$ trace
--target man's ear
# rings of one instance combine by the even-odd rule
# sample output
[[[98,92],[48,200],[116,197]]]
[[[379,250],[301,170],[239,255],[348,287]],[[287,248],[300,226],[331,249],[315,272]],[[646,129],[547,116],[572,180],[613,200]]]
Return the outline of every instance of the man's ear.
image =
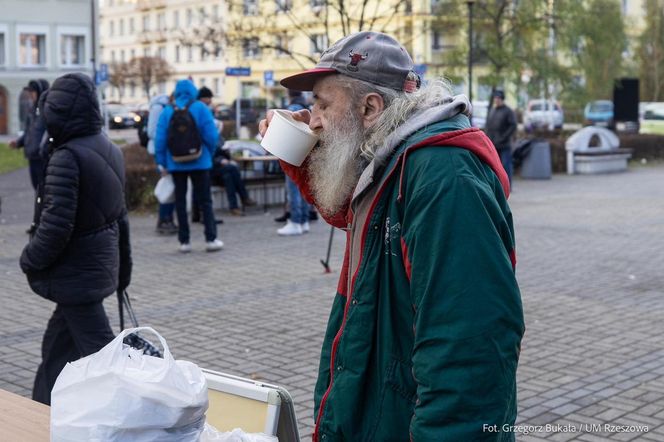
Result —
[[[361,109],[362,113],[363,126],[367,128],[371,126],[375,123],[382,113],[385,107],[385,104],[383,98],[380,94],[376,93],[370,93],[365,96],[363,100],[363,104]]]

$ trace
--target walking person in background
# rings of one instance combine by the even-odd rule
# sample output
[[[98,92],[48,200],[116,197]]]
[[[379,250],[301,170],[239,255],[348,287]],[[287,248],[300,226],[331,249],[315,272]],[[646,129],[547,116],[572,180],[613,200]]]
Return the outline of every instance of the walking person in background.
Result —
[[[40,99],[39,110],[44,119],[51,140],[44,181],[39,187],[35,216],[35,230],[21,256],[20,264],[33,291],[57,305],[47,325],[42,344],[42,361],[37,371],[32,399],[50,405],[52,387],[65,364],[98,351],[114,338],[103,305],[104,298],[129,286],[132,267],[128,220],[124,195],[125,173],[123,155],[102,131],[103,121],[94,84],[88,76],[76,73],[60,77]]]
[[[290,208],[290,216],[286,221],[286,225],[277,230],[278,235],[283,236],[295,236],[310,232],[309,220],[310,206],[303,197],[298,187],[290,177],[286,174],[286,185],[288,200]],[[286,109],[292,112],[296,112],[307,108],[306,102],[301,91],[289,90],[288,94],[290,102]]]
[[[45,146],[47,139],[46,130],[46,126],[38,107],[38,101],[41,94],[49,89],[49,83],[43,79],[30,81],[27,87],[31,97],[33,105],[27,116],[25,129],[22,135],[17,139],[10,142],[9,144],[11,148],[24,148],[24,155],[27,159],[29,164],[29,171],[32,185],[36,192],[43,179],[44,170],[47,155]],[[34,230],[34,224],[32,224],[26,233],[31,234]]]
[[[155,145],[154,141],[156,134],[159,118],[164,108],[170,104],[170,96],[163,94],[154,97],[150,102],[150,106],[149,111],[147,127],[148,142],[147,149],[150,155],[155,156]],[[158,219],[156,228],[156,232],[160,234],[173,235],[177,233],[178,229],[174,222],[173,216],[175,209],[175,203],[159,203],[158,214]],[[158,165],[160,174],[164,169]]]
[[[493,143],[497,150],[502,164],[506,172],[511,183],[513,174],[512,157],[512,139],[517,129],[517,124],[515,115],[512,109],[507,106],[504,101],[505,95],[503,91],[499,89],[493,93],[493,106],[487,118],[486,125],[486,132],[489,138]]]
[[[186,198],[189,178],[193,185],[193,197],[202,211],[205,230],[206,251],[211,252],[221,250],[224,243],[217,238],[217,229],[212,206],[210,187],[210,170],[212,166],[212,158],[216,149],[219,135],[211,112],[204,103],[197,100],[198,92],[192,80],[179,80],[176,85],[173,104],[165,108],[159,119],[155,139],[155,149],[156,161],[163,169],[162,174],[172,173],[175,185],[176,209],[178,220],[178,239],[180,243],[179,251],[183,253],[191,252],[190,236]]]
[[[448,85],[435,79],[422,86],[408,51],[393,38],[378,32],[360,32],[344,38],[328,48],[315,68],[280,80],[284,87],[315,92],[313,111],[303,110],[291,114],[319,136],[319,141],[300,168],[281,161],[282,167],[328,223],[347,232],[346,253],[323,344],[314,400],[316,409],[313,441],[368,440],[454,441],[514,440],[513,426],[517,415],[516,374],[524,323],[520,294],[515,275],[514,232],[508,200],[509,182],[493,145],[483,132],[469,125],[470,104],[465,96],[452,97]],[[258,128],[264,134],[274,113],[269,112]],[[499,428],[495,434],[485,432],[488,424]]]

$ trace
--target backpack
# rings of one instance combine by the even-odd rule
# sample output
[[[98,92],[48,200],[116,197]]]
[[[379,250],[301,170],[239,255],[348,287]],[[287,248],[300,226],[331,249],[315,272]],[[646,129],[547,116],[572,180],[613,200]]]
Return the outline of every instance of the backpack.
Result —
[[[141,146],[147,148],[149,140],[149,135],[148,137],[147,129],[148,117],[146,116],[142,118],[137,128],[139,142]]]
[[[174,162],[188,162],[198,159],[202,153],[202,140],[195,122],[188,109],[195,100],[191,100],[183,109],[173,105],[174,111],[169,123],[167,134],[167,141],[168,147]]]

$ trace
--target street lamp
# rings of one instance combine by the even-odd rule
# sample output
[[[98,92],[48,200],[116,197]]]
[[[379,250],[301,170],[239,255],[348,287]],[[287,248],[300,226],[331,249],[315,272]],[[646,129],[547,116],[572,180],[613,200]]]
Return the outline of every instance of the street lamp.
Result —
[[[475,1],[473,0],[467,0],[466,3],[468,7],[468,42],[469,46],[468,61],[468,97],[470,102],[472,103],[472,70],[473,48],[473,8]]]

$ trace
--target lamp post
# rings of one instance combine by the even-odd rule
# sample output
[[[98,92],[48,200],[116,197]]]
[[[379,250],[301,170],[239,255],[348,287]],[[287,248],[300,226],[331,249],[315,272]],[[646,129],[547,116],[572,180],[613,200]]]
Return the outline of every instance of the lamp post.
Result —
[[[467,0],[466,3],[468,7],[468,42],[469,46],[468,61],[468,97],[470,102],[472,103],[472,71],[473,49],[473,8],[475,1],[473,0]]]

